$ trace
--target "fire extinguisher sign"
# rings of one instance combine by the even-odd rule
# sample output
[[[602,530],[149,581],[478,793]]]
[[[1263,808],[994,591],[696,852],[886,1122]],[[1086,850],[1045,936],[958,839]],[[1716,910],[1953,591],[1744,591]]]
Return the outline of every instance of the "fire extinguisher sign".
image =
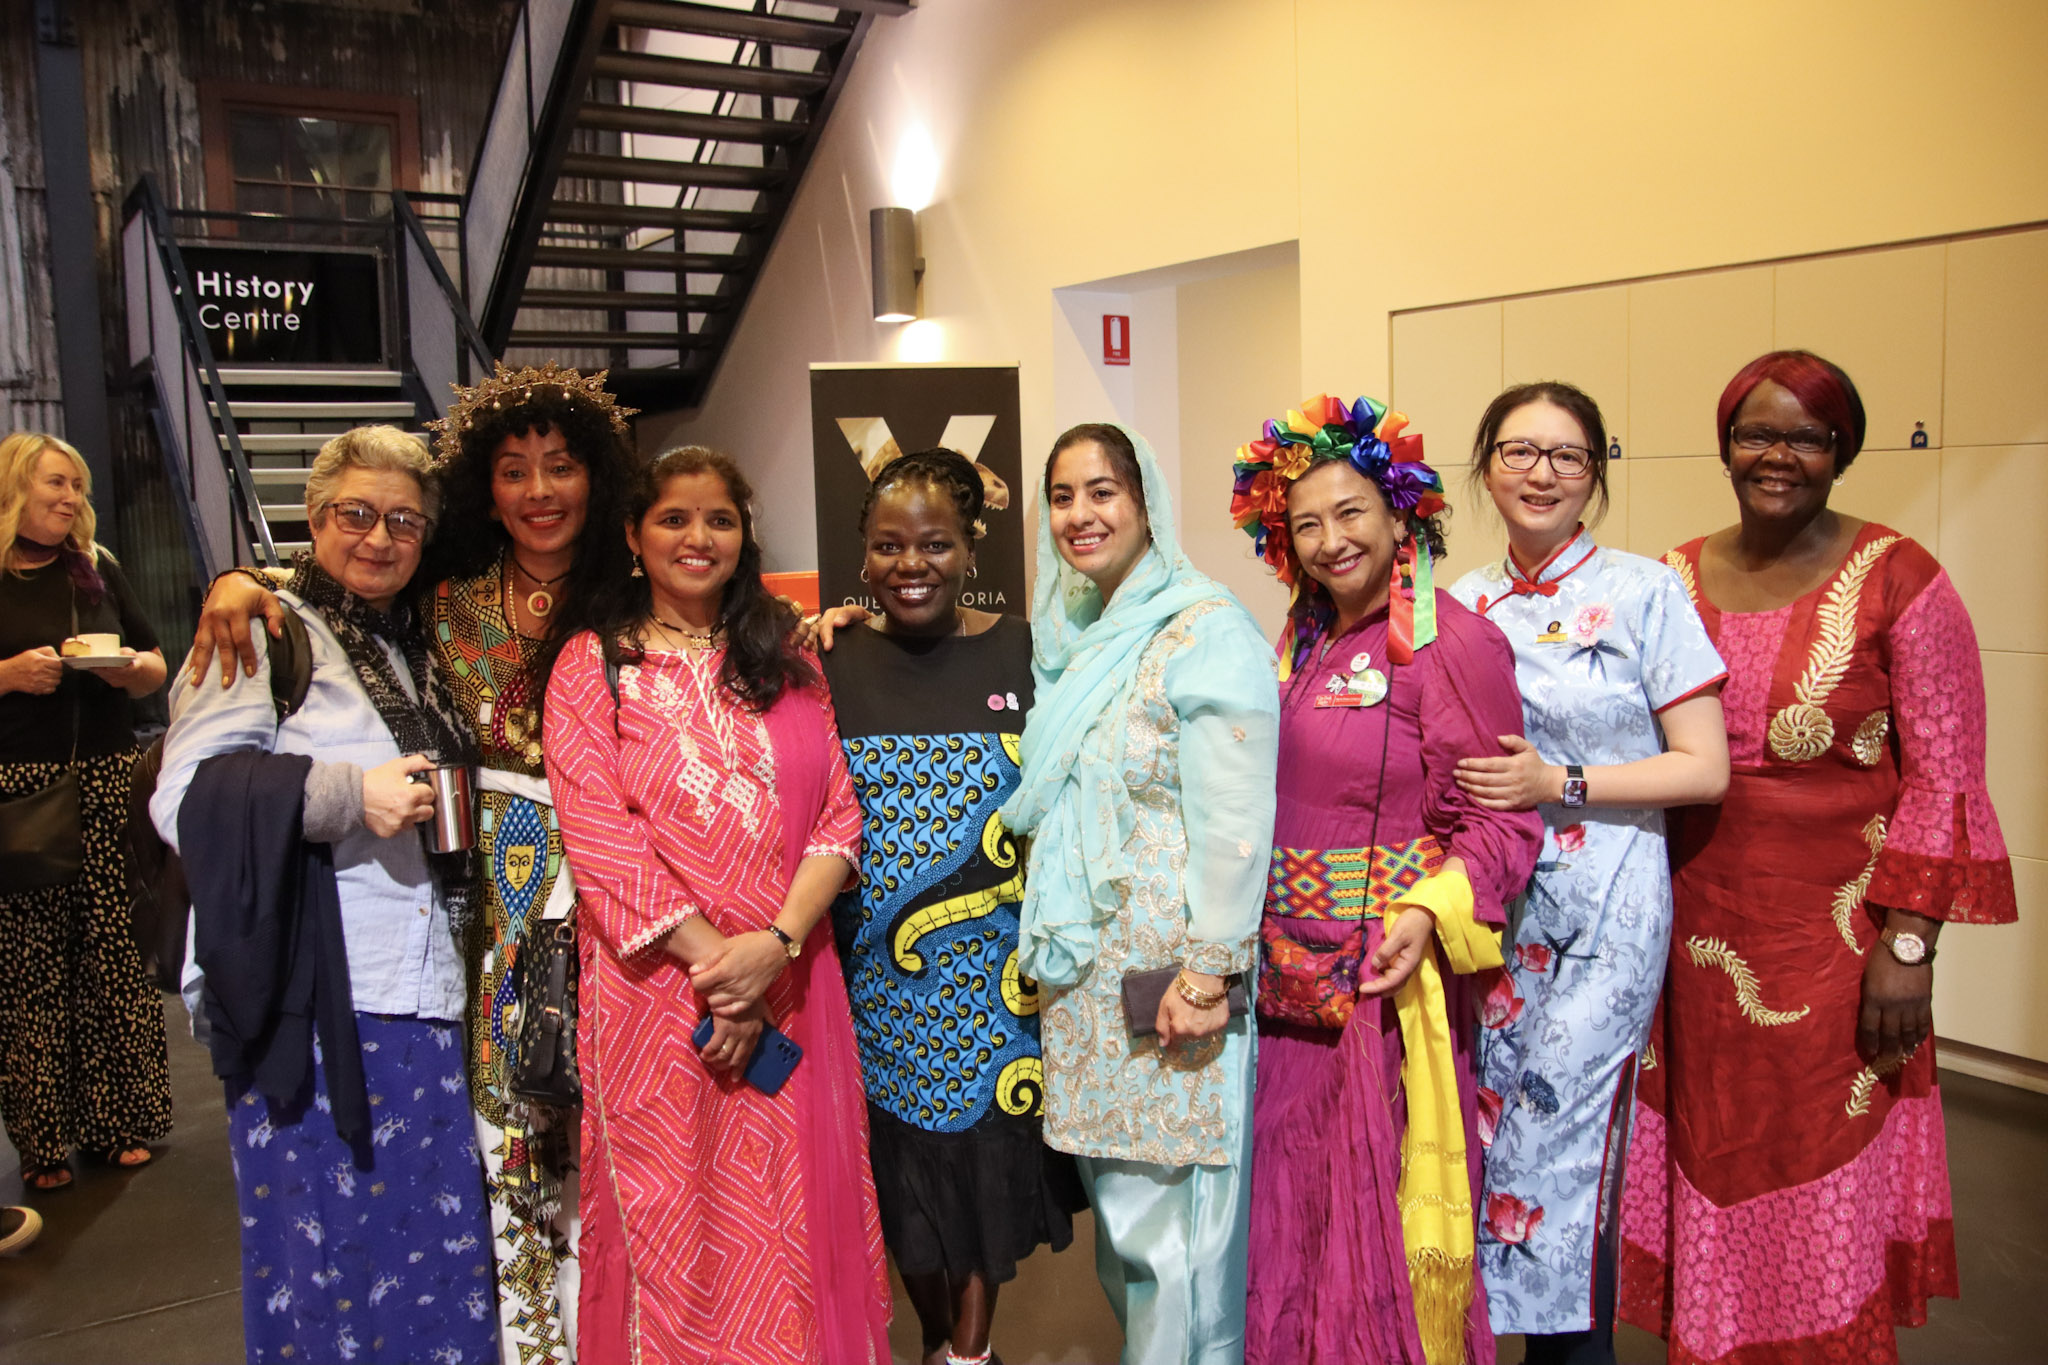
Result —
[[[1126,366],[1130,365],[1130,328],[1128,316],[1104,315],[1102,320],[1103,326],[1103,362],[1107,365]]]

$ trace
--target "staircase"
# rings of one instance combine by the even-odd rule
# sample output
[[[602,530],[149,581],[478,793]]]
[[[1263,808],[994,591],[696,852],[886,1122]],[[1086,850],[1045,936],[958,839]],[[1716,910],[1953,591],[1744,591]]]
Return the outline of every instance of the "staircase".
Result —
[[[878,16],[907,13],[913,0],[843,0],[828,5],[781,0],[530,0],[522,12],[465,208],[470,300],[486,344],[515,365],[549,360],[611,370],[611,387],[628,403],[654,412],[700,405],[864,36]],[[522,139],[528,151],[517,193],[506,193],[489,168],[508,165]],[[527,91],[551,91],[546,102],[528,101]]]
[[[279,557],[311,546],[304,499],[306,477],[314,456],[330,437],[357,425],[387,423],[422,433],[425,419],[404,392],[404,376],[396,370],[332,369],[222,368],[218,373],[227,397],[225,425],[236,429],[259,499],[259,510]],[[217,422],[223,419],[221,403],[209,401],[208,409]]]

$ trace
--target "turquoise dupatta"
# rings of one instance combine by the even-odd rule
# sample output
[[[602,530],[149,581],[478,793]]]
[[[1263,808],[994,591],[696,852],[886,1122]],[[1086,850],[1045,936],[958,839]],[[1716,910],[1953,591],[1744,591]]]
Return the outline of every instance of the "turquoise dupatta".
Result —
[[[1040,504],[1037,579],[1031,620],[1037,693],[1022,739],[1020,785],[1000,812],[1008,829],[1033,839],[1020,921],[1020,967],[1043,984],[1065,988],[1078,982],[1095,958],[1098,926],[1115,915],[1131,870],[1125,848],[1136,819],[1122,775],[1120,718],[1128,707],[1143,650],[1172,618],[1202,601],[1234,598],[1222,585],[1196,569],[1179,545],[1165,479],[1148,441],[1119,423],[1137,452],[1152,543],[1105,608],[1098,588],[1058,556],[1048,508]]]

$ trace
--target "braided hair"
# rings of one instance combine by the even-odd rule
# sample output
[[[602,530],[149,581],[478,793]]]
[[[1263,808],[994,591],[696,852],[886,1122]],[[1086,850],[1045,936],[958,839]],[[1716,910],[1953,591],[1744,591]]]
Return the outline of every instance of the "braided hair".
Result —
[[[858,529],[864,535],[872,508],[885,490],[906,486],[922,486],[944,495],[959,515],[963,533],[970,542],[983,534],[984,484],[975,465],[953,449],[935,447],[901,457],[884,466],[868,486],[859,515]]]

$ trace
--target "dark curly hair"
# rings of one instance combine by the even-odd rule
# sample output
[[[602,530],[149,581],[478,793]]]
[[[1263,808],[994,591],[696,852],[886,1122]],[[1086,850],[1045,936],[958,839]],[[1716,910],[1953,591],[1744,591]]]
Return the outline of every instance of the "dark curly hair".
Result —
[[[1581,428],[1588,442],[1590,472],[1594,482],[1594,508],[1588,523],[1597,525],[1609,509],[1607,431],[1597,402],[1576,386],[1560,381],[1539,381],[1512,386],[1497,396],[1482,414],[1472,448],[1470,483],[1475,489],[1482,488],[1493,457],[1493,449],[1506,418],[1522,406],[1541,401],[1568,413]]]
[[[913,484],[933,490],[946,497],[959,516],[963,534],[970,543],[979,536],[985,497],[984,485],[976,467],[961,454],[948,448],[936,447],[900,457],[883,468],[868,487],[859,515],[858,528],[864,535],[871,510],[884,490]]]
[[[685,446],[662,453],[636,480],[623,523],[639,527],[672,479],[705,472],[718,476],[740,514],[742,542],[735,571],[722,591],[718,622],[727,642],[719,682],[737,699],[758,713],[769,709],[787,689],[819,685],[819,675],[792,643],[800,619],[790,607],[769,593],[761,577],[762,553],[755,535],[752,488],[730,457],[703,446]],[[602,587],[593,603],[593,622],[607,663],[635,662],[645,650],[639,633],[653,609],[649,581],[624,567],[616,579]]]
[[[640,459],[616,433],[609,413],[551,387],[539,387],[525,401],[502,409],[479,411],[461,436],[460,451],[436,470],[442,499],[438,525],[415,581],[432,586],[452,577],[472,577],[490,570],[512,544],[510,534],[494,513],[492,487],[497,451],[505,440],[560,432],[571,456],[589,472],[587,513],[576,557],[549,618],[542,646],[528,663],[527,694],[536,710],[542,709],[552,668],[564,642],[594,624],[593,607],[601,585],[628,577],[632,558],[622,534],[629,500],[643,469]]]

